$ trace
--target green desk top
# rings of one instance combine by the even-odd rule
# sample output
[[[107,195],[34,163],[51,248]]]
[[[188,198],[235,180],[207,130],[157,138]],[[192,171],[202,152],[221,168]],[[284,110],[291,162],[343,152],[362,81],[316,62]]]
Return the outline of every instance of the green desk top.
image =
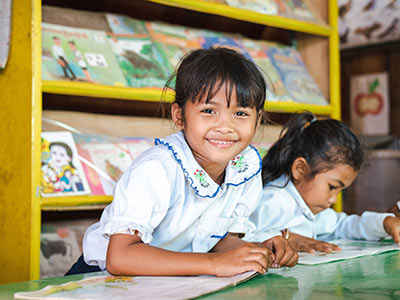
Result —
[[[229,287],[217,292],[198,298],[203,299],[287,299],[321,299],[325,300],[338,299],[371,299],[375,300],[386,299],[400,299],[400,251],[393,251],[375,255],[367,256],[312,266],[304,265],[298,265],[292,268],[285,268],[273,270],[264,275],[260,275],[234,287]],[[91,276],[97,276],[104,273],[92,273],[88,275],[77,275],[0,285],[0,299],[13,299],[13,294],[18,291],[30,291],[40,289],[50,284],[61,284],[68,281],[77,280]]]

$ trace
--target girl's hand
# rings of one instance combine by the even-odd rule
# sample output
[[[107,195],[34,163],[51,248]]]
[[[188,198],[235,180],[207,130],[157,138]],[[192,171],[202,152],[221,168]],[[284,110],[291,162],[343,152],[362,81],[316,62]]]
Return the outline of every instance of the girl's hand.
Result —
[[[334,244],[329,243],[310,238],[297,234],[291,232],[290,234],[289,241],[292,246],[296,251],[301,252],[305,252],[312,253],[316,251],[324,252],[328,253],[334,251],[340,251],[341,249],[340,247]]]
[[[271,266],[273,268],[278,268],[284,266],[292,267],[296,265],[298,261],[298,254],[292,246],[287,240],[280,236],[276,236],[260,244],[273,252],[275,257]]]
[[[390,235],[391,235],[395,243],[399,245],[400,247],[400,218],[388,216],[388,217],[385,218],[383,223],[385,231]]]
[[[242,246],[233,250],[228,251],[224,252],[220,252],[212,253],[212,262],[215,266],[215,276],[232,276],[249,271],[255,271],[262,274],[266,272],[272,263],[274,256],[272,252],[268,249],[264,247],[258,247],[250,243],[249,242],[246,246]]]

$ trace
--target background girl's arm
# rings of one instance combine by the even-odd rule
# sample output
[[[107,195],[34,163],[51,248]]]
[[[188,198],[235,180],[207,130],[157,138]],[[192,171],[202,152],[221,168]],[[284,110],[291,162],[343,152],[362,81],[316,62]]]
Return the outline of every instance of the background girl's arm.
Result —
[[[231,276],[248,271],[256,271],[260,273],[265,273],[270,264],[271,254],[269,250],[265,248],[247,244],[237,248],[230,250],[212,253],[185,253],[166,250],[142,243],[140,238],[137,234],[133,235],[123,234],[116,234],[111,235],[107,253],[106,264],[107,271],[115,275],[145,275],[154,276],[202,275]]]

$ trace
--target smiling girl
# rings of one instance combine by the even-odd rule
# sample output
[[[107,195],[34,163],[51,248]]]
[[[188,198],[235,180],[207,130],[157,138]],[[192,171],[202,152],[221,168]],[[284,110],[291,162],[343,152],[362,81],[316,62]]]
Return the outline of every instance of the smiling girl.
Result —
[[[243,241],[238,236],[245,234],[255,227],[248,218],[257,206],[262,190],[261,161],[256,149],[249,145],[259,125],[265,98],[266,86],[262,75],[254,63],[235,51],[224,48],[197,49],[184,57],[176,71],[175,100],[171,107],[171,117],[180,131],[163,139],[155,139],[156,146],[142,153],[122,176],[116,186],[113,201],[104,211],[100,221],[87,229],[83,242],[83,255],[67,274],[83,273],[107,269],[111,274],[138,275],[196,275],[205,274],[221,276],[229,276],[252,270],[263,274],[273,262],[283,265],[292,266],[297,263],[298,256],[283,238],[274,238],[261,244],[255,244]]]

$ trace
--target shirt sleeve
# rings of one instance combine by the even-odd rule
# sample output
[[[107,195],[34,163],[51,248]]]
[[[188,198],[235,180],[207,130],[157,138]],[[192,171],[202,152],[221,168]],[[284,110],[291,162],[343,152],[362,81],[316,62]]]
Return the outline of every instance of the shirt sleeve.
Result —
[[[152,242],[152,234],[154,230],[161,222],[167,213],[169,207],[171,196],[171,186],[167,169],[159,160],[148,160],[134,165],[121,177],[116,186],[114,194],[114,198],[110,207],[109,219],[102,226],[102,233],[106,236],[111,236],[112,234],[121,233],[134,234],[137,230],[144,244]]]
[[[229,231],[233,233],[241,233],[245,234],[255,229],[255,225],[249,219],[250,215],[256,208],[261,196],[262,188],[262,183],[261,174],[258,174],[246,183],[237,205],[236,206],[233,213],[233,221]]]
[[[380,240],[379,239],[388,236],[384,229],[383,222],[387,216],[394,216],[393,214],[387,213],[365,212],[360,216],[355,214],[349,215],[343,212],[337,212],[330,208],[329,208],[316,215],[316,224],[317,238],[323,240],[346,239]]]
[[[253,231],[248,233],[244,238],[244,240],[252,242],[262,242],[277,235],[281,235],[280,230],[286,227],[290,220],[290,216],[292,216],[291,209],[292,206],[287,202],[291,199],[289,196],[285,196],[283,189],[269,188],[264,188],[261,198],[257,207],[250,217],[250,221],[254,223],[257,228]]]

